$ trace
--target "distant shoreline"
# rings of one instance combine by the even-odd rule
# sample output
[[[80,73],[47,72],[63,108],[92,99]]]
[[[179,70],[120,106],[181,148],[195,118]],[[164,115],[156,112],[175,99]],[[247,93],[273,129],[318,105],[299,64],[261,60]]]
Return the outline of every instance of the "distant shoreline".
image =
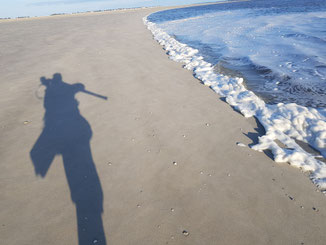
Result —
[[[94,10],[82,12],[62,13],[54,13],[50,15],[38,16],[21,16],[10,18],[11,17],[5,18],[0,18],[0,22],[16,21],[29,20],[36,19],[53,17],[72,16],[89,15],[102,14],[115,12],[132,11],[147,9],[159,8],[162,10],[166,9],[181,8],[195,6],[201,5],[222,4],[236,2],[241,2],[252,1],[250,0],[240,0],[230,1],[226,0],[224,1],[219,1],[200,3],[190,4],[171,6],[160,6],[162,5],[145,7],[123,8],[111,9],[98,10]]]
[[[54,13],[50,15],[38,16],[21,16],[13,18],[0,18],[0,23],[2,22],[15,21],[21,21],[38,19],[49,18],[61,17],[66,16],[64,17],[71,16],[91,15],[105,14],[108,13],[116,12],[133,11],[147,9],[155,8],[159,8],[161,6],[152,6],[150,7],[146,7],[126,8],[111,9],[101,10],[97,10],[81,12],[65,13]]]

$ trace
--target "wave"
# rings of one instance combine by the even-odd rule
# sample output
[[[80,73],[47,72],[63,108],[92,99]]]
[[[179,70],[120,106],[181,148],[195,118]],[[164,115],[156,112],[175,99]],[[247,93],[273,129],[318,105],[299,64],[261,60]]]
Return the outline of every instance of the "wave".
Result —
[[[302,171],[310,173],[310,178],[320,190],[326,193],[326,165],[322,160],[326,155],[326,109],[318,109],[301,106],[294,103],[285,104],[281,103],[271,105],[266,103],[254,93],[246,88],[243,77],[225,75],[216,72],[216,66],[204,60],[197,49],[192,48],[185,44],[178,41],[162,30],[154,23],[148,20],[147,15],[143,20],[148,29],[152,32],[154,39],[162,45],[171,59],[175,61],[185,63],[184,68],[193,71],[195,77],[201,81],[204,85],[208,86],[221,96],[226,98],[226,102],[246,117],[256,117],[264,127],[266,132],[263,136],[259,137],[259,143],[251,147],[256,151],[272,150],[275,162],[282,163],[288,162],[291,165],[300,168]],[[306,142],[315,149],[322,155],[307,152],[301,146],[300,142]]]

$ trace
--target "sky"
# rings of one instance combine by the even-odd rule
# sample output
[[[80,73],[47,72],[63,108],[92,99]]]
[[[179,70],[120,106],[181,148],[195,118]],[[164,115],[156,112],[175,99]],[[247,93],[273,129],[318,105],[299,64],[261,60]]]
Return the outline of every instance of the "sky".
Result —
[[[210,2],[214,2],[214,0],[0,0],[0,18],[11,18],[27,16],[33,17],[36,16],[43,16],[50,15],[56,13],[69,13],[90,11],[97,10],[113,9],[122,8],[144,7],[155,6],[168,6],[189,4],[196,3]]]

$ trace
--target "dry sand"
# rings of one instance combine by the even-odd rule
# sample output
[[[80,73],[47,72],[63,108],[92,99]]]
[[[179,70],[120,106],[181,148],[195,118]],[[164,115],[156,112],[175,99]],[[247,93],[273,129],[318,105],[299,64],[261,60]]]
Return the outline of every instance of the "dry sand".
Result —
[[[221,100],[213,91],[203,85],[178,63],[169,60],[162,47],[153,40],[151,34],[142,23],[142,17],[158,9],[131,10],[88,15],[62,16],[0,23],[0,79],[1,83],[0,100],[0,125],[1,129],[0,148],[1,163],[0,180],[0,243],[8,245],[18,244],[51,245],[78,244],[78,221],[81,240],[79,244],[109,244],[117,245],[128,244],[204,244],[326,244],[326,199],[302,172],[285,164],[276,164],[266,154],[253,151],[247,147],[239,147],[236,143],[241,142],[247,145],[256,140],[258,135],[256,121],[246,119]],[[45,104],[47,115],[44,108],[40,77],[52,78],[54,73],[60,73],[65,85],[53,90]],[[75,96],[79,102],[79,112],[73,96],[82,85],[68,86],[77,82],[83,84],[88,91],[107,96],[106,100],[80,92]],[[48,124],[43,128],[44,115]],[[43,135],[36,144],[42,130]],[[189,234],[182,234],[185,229]]]

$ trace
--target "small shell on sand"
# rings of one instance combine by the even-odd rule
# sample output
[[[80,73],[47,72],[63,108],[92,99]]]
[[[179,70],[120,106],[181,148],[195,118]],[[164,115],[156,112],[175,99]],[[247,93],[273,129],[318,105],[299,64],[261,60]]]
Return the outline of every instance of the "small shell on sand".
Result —
[[[236,145],[240,147],[246,147],[246,145],[240,142],[237,142]]]
[[[185,230],[183,230],[182,234],[185,236],[189,236],[189,233]]]

